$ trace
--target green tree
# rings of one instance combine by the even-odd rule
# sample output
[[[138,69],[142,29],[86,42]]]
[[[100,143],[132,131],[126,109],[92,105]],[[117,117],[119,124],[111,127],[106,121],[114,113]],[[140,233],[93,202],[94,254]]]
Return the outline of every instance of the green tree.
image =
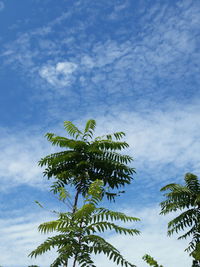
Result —
[[[42,233],[60,232],[57,236],[50,237],[43,243],[30,253],[31,257],[36,257],[48,251],[52,248],[57,248],[58,256],[55,261],[51,265],[51,267],[55,267],[63,265],[67,266],[69,258],[73,259],[73,267],[78,263],[80,267],[94,267],[96,266],[91,258],[92,253],[96,254],[103,253],[111,260],[113,260],[117,265],[134,267],[134,265],[125,260],[118,250],[104,239],[97,233],[102,233],[108,230],[113,230],[117,233],[130,235],[139,234],[139,230],[121,227],[113,222],[117,220],[124,222],[134,222],[140,220],[137,218],[128,216],[123,213],[109,210],[105,208],[98,208],[97,205],[102,198],[103,188],[102,189],[103,183],[101,180],[97,180],[91,184],[89,188],[88,193],[85,198],[84,205],[79,209],[74,212],[59,213],[59,217],[57,220],[44,223],[39,226],[39,231]]]
[[[169,184],[163,187],[160,191],[165,191],[169,190],[169,192],[165,194],[166,200],[161,203],[161,214],[165,215],[169,213],[179,211],[184,211],[168,223],[168,235],[170,236],[175,233],[185,230],[187,231],[177,239],[185,239],[191,235],[192,239],[189,244],[189,245],[186,249],[195,260],[196,263],[192,262],[194,267],[194,264],[200,264],[200,185],[199,180],[197,176],[191,173],[187,173],[185,176],[185,185],[174,184]]]
[[[143,257],[143,261],[144,259],[145,263],[146,261],[149,266],[158,267],[163,267],[163,266],[158,264],[156,260],[154,258],[147,254],[146,253]]]
[[[81,194],[85,196],[91,183],[97,179],[104,181],[104,194],[110,199],[114,199],[116,195],[124,191],[113,192],[113,190],[118,190],[131,182],[132,176],[135,172],[135,170],[127,165],[132,161],[132,157],[120,153],[120,151],[128,147],[127,143],[120,140],[126,135],[122,132],[117,132],[112,134],[108,134],[100,137],[93,138],[94,132],[96,125],[95,120],[88,120],[83,131],[80,131],[71,121],[65,121],[64,126],[70,138],[58,136],[52,133],[47,133],[46,136],[49,141],[54,145],[61,147],[62,151],[47,156],[41,159],[39,163],[40,166],[46,166],[44,174],[49,179],[55,177],[56,181],[52,187],[52,189],[55,193],[61,188],[67,185],[75,186],[76,192],[73,205],[73,211],[75,212],[77,206],[79,195]]]

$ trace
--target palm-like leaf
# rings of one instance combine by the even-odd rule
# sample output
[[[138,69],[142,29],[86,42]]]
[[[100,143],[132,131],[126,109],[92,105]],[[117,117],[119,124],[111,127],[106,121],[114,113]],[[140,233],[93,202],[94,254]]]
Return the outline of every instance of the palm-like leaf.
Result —
[[[197,176],[188,172],[185,176],[185,184],[184,186],[177,184],[170,184],[162,188],[161,191],[169,190],[169,192],[165,194],[166,200],[161,203],[161,214],[164,215],[174,211],[184,211],[180,215],[175,218],[168,223],[168,235],[174,234],[189,228],[187,232],[179,237],[179,239],[188,238],[186,237],[192,236],[192,240],[189,245],[186,251],[190,252],[190,255],[193,255],[193,253],[200,242],[200,184]]]
[[[64,121],[64,126],[69,135],[76,138],[77,139],[81,134],[82,136],[82,132],[70,121]]]

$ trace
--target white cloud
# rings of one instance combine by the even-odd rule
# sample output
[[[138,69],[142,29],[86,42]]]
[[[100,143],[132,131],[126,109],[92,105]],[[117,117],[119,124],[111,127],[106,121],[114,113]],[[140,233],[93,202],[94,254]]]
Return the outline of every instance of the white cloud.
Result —
[[[64,62],[58,62],[55,66],[49,65],[44,66],[40,69],[39,73],[42,78],[46,79],[47,82],[54,86],[60,87],[69,86],[71,83],[73,79],[73,73],[77,68],[77,64],[70,62],[66,61]]]
[[[50,144],[49,144],[42,135],[33,134],[31,130],[16,133],[12,133],[4,129],[1,129],[0,147],[1,151],[0,158],[1,190],[7,189],[22,184],[26,184],[32,186],[40,187],[44,186],[44,179],[42,179],[42,168],[38,167],[38,162],[40,158],[49,154],[54,151]]]
[[[0,11],[2,11],[5,7],[4,2],[0,1]]]
[[[172,103],[166,111],[156,110],[145,110],[138,112],[121,112],[121,108],[120,106],[112,111],[109,115],[102,117],[97,116],[98,130],[99,134],[103,130],[109,132],[113,132],[121,130],[127,133],[126,141],[130,144],[130,148],[128,151],[135,159],[134,166],[136,165],[137,174],[144,170],[154,175],[154,180],[173,179],[170,172],[164,173],[163,169],[170,164],[174,167],[174,175],[180,172],[184,174],[184,172],[196,172],[198,176],[200,164],[199,159],[200,143],[199,139],[200,119],[200,112],[198,103],[188,106],[177,105]],[[184,177],[180,177],[181,180]]]

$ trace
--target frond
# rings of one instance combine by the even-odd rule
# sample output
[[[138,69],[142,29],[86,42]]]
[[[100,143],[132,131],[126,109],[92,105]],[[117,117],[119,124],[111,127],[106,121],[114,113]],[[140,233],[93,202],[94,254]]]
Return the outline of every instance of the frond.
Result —
[[[125,135],[125,133],[123,132],[116,132],[114,133],[105,135],[98,137],[95,138],[95,141],[99,141],[104,139],[104,140],[106,139],[111,141],[113,140],[113,136],[116,140],[118,140],[122,139]]]
[[[104,140],[94,141],[92,145],[97,147],[102,150],[121,150],[129,147],[129,145],[125,142],[115,141],[115,142],[111,140],[107,139],[108,140]]]
[[[170,190],[170,192],[165,194],[166,200],[161,203],[161,214],[165,214],[164,215],[173,211],[184,210],[181,214],[172,220],[168,224],[168,235],[170,236],[175,233],[177,233],[186,229],[189,231],[178,237],[178,239],[185,239],[190,236],[192,236],[192,240],[189,244],[185,251],[190,252],[190,256],[193,253],[198,243],[200,243],[200,215],[199,211],[200,201],[200,184],[197,176],[191,173],[187,173],[185,176],[185,186],[180,185],[176,184],[171,184],[167,185],[160,190],[163,191]]]
[[[193,234],[194,234],[196,230],[196,226],[193,226],[191,229],[184,234],[179,237],[178,236],[178,240],[182,239],[186,239],[187,238]]]
[[[64,254],[60,254],[54,261],[50,266],[51,267],[60,267],[60,266],[65,264],[67,259],[68,259],[74,254],[70,255],[67,255],[70,253],[62,253]]]
[[[83,133],[70,121],[64,121],[64,127],[70,136],[75,137],[77,139],[78,137],[83,135]]]
[[[178,210],[184,210],[185,208],[189,208],[191,206],[191,202],[189,198],[185,198],[185,200],[182,198],[180,194],[177,195],[175,200],[167,199],[167,200],[160,203],[161,207],[161,211],[160,214],[163,215],[167,214],[173,211],[174,212]]]
[[[77,260],[78,262],[80,267],[96,267],[96,266],[91,258],[90,254],[90,250],[88,245],[84,244],[85,245],[82,245],[81,251],[77,256]]]
[[[38,229],[40,232],[45,234],[48,233],[56,231],[61,231],[61,230],[66,228],[70,226],[71,224],[71,219],[67,216],[65,215],[64,219],[63,216],[59,215],[62,217],[60,219],[53,221],[46,222],[39,225]]]
[[[85,230],[87,233],[89,235],[98,231],[99,232],[105,232],[107,230],[113,230],[117,233],[121,234],[135,235],[137,235],[141,232],[135,229],[130,229],[122,227],[119,226],[113,223],[107,222],[98,222],[96,223],[90,224],[89,226],[85,228]]]
[[[194,224],[197,217],[196,210],[192,209],[191,209],[182,213],[174,219],[169,222],[168,225],[169,230],[168,231],[168,235],[170,236],[175,232],[177,233],[187,227],[191,227]]]
[[[62,243],[67,241],[67,237],[64,235],[58,235],[56,236],[48,238],[45,242],[44,242],[40,245],[28,255],[31,257],[38,257],[36,256],[41,255],[48,251],[50,251],[50,249],[60,246]]]
[[[133,162],[133,158],[132,157],[128,155],[124,155],[111,151],[103,151],[103,152],[100,156],[101,158],[113,161],[122,163],[127,164],[131,162],[132,160]]]
[[[164,191],[169,190],[173,192],[180,193],[186,193],[190,194],[191,193],[189,189],[186,187],[178,184],[172,183],[173,184],[169,184],[163,187],[162,187],[160,191]]]
[[[46,139],[52,143],[52,145],[56,145],[57,146],[69,148],[73,149],[76,143],[76,141],[72,139],[69,139],[65,137],[57,136],[55,134],[51,133],[47,133],[45,136],[48,138]]]
[[[187,188],[189,189],[191,193],[195,193],[196,194],[200,193],[200,185],[198,179],[199,178],[195,175],[191,173],[187,173],[185,176],[185,180]]]
[[[94,131],[96,126],[96,121],[92,119],[91,119],[87,121],[85,128],[83,137],[84,139],[88,137],[92,138],[93,136]]]
[[[124,213],[113,211],[103,208],[98,208],[96,209],[97,213],[92,216],[92,219],[94,223],[97,222],[112,220],[110,221],[117,221],[117,220],[125,222],[133,222],[140,221],[140,219],[135,217],[125,215]]]
[[[127,266],[133,267],[137,267],[125,260],[118,250],[109,243],[103,239],[103,238],[96,235],[88,235],[83,238],[83,241],[87,243],[92,243],[90,247],[90,251],[92,254],[92,252],[96,254],[103,253],[111,260],[113,260],[117,265],[121,264],[123,266],[129,267]]]
[[[148,263],[148,265],[155,267],[163,267],[163,266],[158,264],[156,260],[154,258],[147,254],[146,254],[141,258]]]

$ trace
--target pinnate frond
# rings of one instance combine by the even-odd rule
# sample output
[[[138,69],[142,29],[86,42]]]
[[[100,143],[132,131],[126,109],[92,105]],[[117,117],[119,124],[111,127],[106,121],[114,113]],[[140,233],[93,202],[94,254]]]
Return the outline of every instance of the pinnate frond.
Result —
[[[93,146],[97,146],[99,148],[103,150],[121,150],[129,147],[128,143],[124,142],[117,141],[113,142],[112,140],[101,140],[99,141],[95,141],[93,144]]]
[[[198,180],[198,177],[195,175],[191,173],[187,173],[185,176],[185,182],[187,187],[190,191],[192,193],[200,194],[200,184]]]
[[[129,222],[133,222],[140,221],[140,219],[135,217],[125,215],[124,213],[120,212],[112,211],[108,209],[102,208],[98,208],[96,209],[97,213],[92,216],[92,220],[95,222],[100,222],[105,220],[108,221],[108,220],[115,221]]]
[[[95,142],[96,141],[106,140],[104,139],[112,141],[114,137],[116,141],[117,140],[121,140],[125,135],[125,133],[123,132],[116,132],[114,133],[105,135],[98,137],[95,138]]]
[[[62,244],[68,241],[69,242],[73,242],[75,241],[71,239],[66,237],[65,235],[61,234],[53,237],[50,237],[29,254],[30,257],[38,257],[36,256],[41,255],[51,250],[51,249],[61,245]]]
[[[200,184],[197,176],[188,172],[185,176],[185,185],[171,184],[167,185],[160,190],[164,191],[168,190],[171,191],[165,194],[166,200],[161,203],[161,214],[165,215],[165,214],[176,211],[184,211],[180,215],[175,218],[168,223],[168,235],[170,236],[175,233],[186,230],[187,231],[177,239],[183,239],[192,236],[192,240],[189,244],[188,248],[186,248],[186,252],[191,252],[190,254],[191,256],[196,247],[200,242]]]
[[[146,261],[149,266],[158,267],[163,267],[163,266],[158,264],[158,263],[154,258],[147,254],[146,254],[141,258],[145,261],[145,263]]]
[[[89,242],[93,245],[90,246],[91,253],[92,252],[96,254],[102,253],[106,255],[109,259],[114,261],[117,265],[121,264],[122,267],[123,265],[127,267],[129,266],[132,267],[137,267],[125,260],[118,250],[104,239],[102,237],[95,235],[88,235],[83,238],[83,241],[87,243]]]
[[[105,232],[107,230],[113,230],[117,233],[121,234],[135,235],[139,234],[141,232],[135,229],[130,229],[122,227],[119,226],[113,223],[107,222],[98,222],[96,223],[91,224],[87,227],[86,227],[85,231],[89,234],[97,232]]]
[[[83,133],[70,121],[64,121],[64,127],[70,136],[75,137],[77,139],[78,137],[83,135]]]
[[[195,218],[196,218],[196,212],[193,208],[182,213],[178,216],[172,220],[168,223],[168,234],[169,236],[173,234],[174,232],[178,233],[179,231],[184,230],[184,228],[193,226]]]
[[[84,139],[88,137],[92,138],[94,133],[94,131],[96,127],[96,121],[92,119],[91,119],[87,121],[85,128],[83,137]]]

